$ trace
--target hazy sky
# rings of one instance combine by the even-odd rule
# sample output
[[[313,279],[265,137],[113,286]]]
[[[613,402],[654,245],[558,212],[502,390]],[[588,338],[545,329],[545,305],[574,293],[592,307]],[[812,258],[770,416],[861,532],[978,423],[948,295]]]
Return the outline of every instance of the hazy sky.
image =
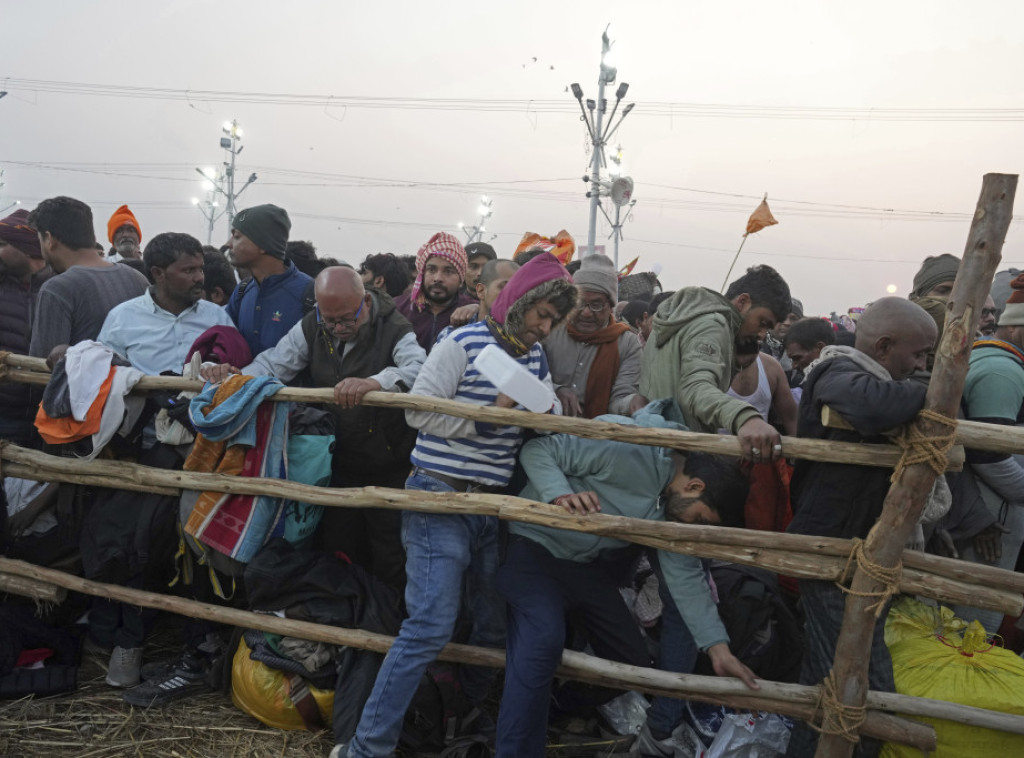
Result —
[[[619,74],[636,106],[617,134],[638,202],[624,231],[620,262],[640,254],[639,271],[660,265],[666,288],[698,284],[719,288],[749,216],[765,192],[779,224],[748,238],[737,268],[765,262],[778,268],[811,314],[839,310],[882,296],[890,283],[906,295],[920,259],[941,251],[961,255],[984,172],[1019,173],[1024,165],[1023,2],[679,2],[304,2],[12,2],[4,0],[0,114],[1,207],[19,198],[27,208],[48,195],[69,194],[92,204],[100,237],[115,206],[128,202],[140,220],[145,240],[162,231],[188,231],[206,242],[206,222],[189,200],[204,196],[194,167],[220,165],[220,124],[236,117],[245,131],[238,175],[259,174],[238,205],[274,202],[291,212],[293,239],[311,239],[322,253],[356,264],[370,252],[413,253],[432,233],[473,222],[481,193],[494,198],[487,233],[500,255],[510,256],[524,231],[551,235],[564,227],[586,244],[588,139],[567,84],[579,81],[587,97],[596,97],[601,31],[611,21]],[[1019,208],[1004,249],[1004,264],[1024,265]],[[103,85],[91,95],[75,85],[62,92],[16,80]],[[180,90],[238,93],[232,103],[223,95],[182,97]],[[610,228],[599,215],[598,239],[611,253]],[[111,86],[134,87],[141,97],[110,97]],[[369,108],[341,102],[354,98],[385,98]],[[220,220],[213,244],[227,240],[226,222]]]

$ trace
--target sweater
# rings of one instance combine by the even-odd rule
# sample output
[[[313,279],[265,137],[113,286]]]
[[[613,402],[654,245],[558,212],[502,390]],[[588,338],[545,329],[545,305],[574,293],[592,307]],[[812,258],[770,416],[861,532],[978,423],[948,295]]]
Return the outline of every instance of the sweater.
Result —
[[[40,289],[35,314],[29,355],[46,358],[54,347],[64,344],[72,345],[83,340],[96,340],[109,312],[119,304],[143,294],[150,284],[144,275],[124,264],[114,264],[110,266],[74,266],[48,280]]]
[[[583,343],[572,338],[564,324],[553,330],[543,343],[550,367],[553,384],[556,390],[563,386],[572,390],[576,395],[582,407],[586,399],[586,390],[588,378],[600,345]],[[632,332],[624,332],[617,341],[620,362],[618,372],[613,382],[607,413],[628,415],[630,403],[637,393],[640,376],[642,348],[637,335]]]
[[[548,503],[559,496],[572,492],[593,491],[599,496],[602,513],[658,521],[665,521],[664,509],[660,504],[660,495],[673,478],[674,468],[670,449],[611,441],[594,440],[560,434],[534,439],[525,444],[519,458],[530,482],[519,496]],[[702,650],[729,640],[714,603],[699,558],[659,549],[658,556],[668,589],[696,642]],[[557,558],[585,563],[598,559],[604,551],[625,547],[630,543],[611,537],[518,522],[510,522],[510,532],[537,542]],[[611,415],[600,416],[597,420],[629,425],[668,426],[664,419],[640,410],[637,421],[627,417]]]
[[[405,412],[408,424],[419,431],[411,457],[413,465],[441,474],[490,486],[505,486],[511,478],[517,453],[523,439],[523,429],[515,426],[500,426],[428,412],[410,410]],[[410,394],[450,399],[481,406],[493,405],[499,394],[498,389],[481,375],[473,362],[485,346],[498,343],[484,322],[477,322],[455,330],[429,353]],[[526,354],[514,359],[550,387],[550,377],[543,349],[535,343]]]

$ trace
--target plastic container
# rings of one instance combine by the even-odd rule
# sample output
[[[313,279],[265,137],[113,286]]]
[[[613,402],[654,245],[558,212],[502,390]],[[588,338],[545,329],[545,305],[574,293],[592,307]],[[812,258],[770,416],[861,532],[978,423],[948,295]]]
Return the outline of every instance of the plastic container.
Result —
[[[551,389],[500,348],[494,344],[485,346],[475,360],[475,365],[482,375],[501,392],[514,400],[528,410],[537,413],[547,413],[555,402],[555,396]]]

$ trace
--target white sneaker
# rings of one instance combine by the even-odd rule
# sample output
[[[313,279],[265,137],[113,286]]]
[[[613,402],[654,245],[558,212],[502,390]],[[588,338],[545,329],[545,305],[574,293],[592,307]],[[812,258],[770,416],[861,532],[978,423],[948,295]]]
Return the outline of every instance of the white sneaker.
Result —
[[[124,648],[117,646],[112,651],[105,681],[109,686],[124,688],[132,687],[140,683],[141,679],[140,675],[143,650],[142,648]]]

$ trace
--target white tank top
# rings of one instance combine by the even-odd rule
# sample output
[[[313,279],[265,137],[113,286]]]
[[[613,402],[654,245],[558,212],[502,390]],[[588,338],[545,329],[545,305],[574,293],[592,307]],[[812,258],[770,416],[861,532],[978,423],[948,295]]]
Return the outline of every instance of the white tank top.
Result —
[[[726,394],[744,401],[754,407],[765,420],[767,420],[772,401],[772,393],[762,361],[759,354],[757,359],[758,373],[758,383],[754,392],[748,396],[743,396],[737,393],[730,387]]]

